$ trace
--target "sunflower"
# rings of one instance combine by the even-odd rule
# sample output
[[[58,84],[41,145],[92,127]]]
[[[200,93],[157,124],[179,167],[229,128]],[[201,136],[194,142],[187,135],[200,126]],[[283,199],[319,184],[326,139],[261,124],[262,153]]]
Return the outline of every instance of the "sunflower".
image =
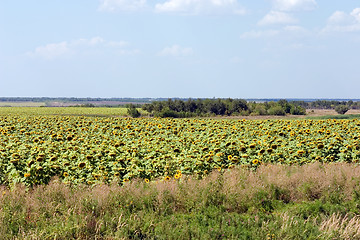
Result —
[[[319,149],[323,149],[324,148],[324,144],[320,143],[317,145],[318,150]]]
[[[259,162],[259,160],[257,159],[255,159],[251,162],[255,165],[257,165]]]
[[[172,177],[166,176],[164,178],[165,181],[169,181],[171,178]]]
[[[25,173],[24,176],[26,178],[30,177],[32,175],[29,173]]]
[[[300,155],[302,155],[306,152],[303,150],[299,150],[296,152]]]
[[[272,149],[276,150],[278,146],[276,144],[272,144],[271,147]]]
[[[147,178],[144,179],[145,183],[149,183],[151,181]]]
[[[34,160],[30,160],[28,163],[28,167],[29,167],[36,162]]]
[[[82,163],[79,163],[78,167],[81,169],[85,167],[86,165],[86,163],[84,162],[80,162]]]
[[[251,144],[248,146],[252,149],[253,149],[257,146],[256,145],[255,143]]]

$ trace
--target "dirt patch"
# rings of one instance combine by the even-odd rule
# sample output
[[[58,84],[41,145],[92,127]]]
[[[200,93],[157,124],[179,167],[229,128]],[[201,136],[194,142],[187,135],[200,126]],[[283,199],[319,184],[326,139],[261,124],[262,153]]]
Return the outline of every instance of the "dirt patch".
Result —
[[[307,116],[316,117],[320,116],[333,115],[340,115],[333,109],[308,109],[307,112]],[[359,114],[360,114],[360,109],[351,109],[344,115]]]

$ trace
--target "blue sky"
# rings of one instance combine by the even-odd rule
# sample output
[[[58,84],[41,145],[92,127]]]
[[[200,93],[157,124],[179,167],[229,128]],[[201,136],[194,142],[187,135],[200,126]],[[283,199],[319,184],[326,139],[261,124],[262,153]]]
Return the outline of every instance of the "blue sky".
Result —
[[[199,97],[263,98],[360,98],[360,2],[356,0],[258,0],[252,1],[234,0],[52,0],[2,0],[0,4],[0,97],[28,96],[33,97]]]

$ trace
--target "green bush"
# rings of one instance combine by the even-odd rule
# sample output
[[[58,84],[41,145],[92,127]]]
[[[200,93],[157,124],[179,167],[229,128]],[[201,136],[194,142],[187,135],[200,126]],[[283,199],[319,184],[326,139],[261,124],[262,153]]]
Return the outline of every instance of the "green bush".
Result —
[[[268,109],[268,114],[271,115],[283,116],[286,115],[285,110],[280,106],[274,106]]]
[[[133,104],[129,104],[127,107],[127,112],[131,117],[136,118],[140,117],[141,115],[140,113]]]
[[[335,111],[339,114],[345,114],[349,109],[349,107],[345,105],[339,105],[335,107]]]
[[[292,106],[290,110],[290,114],[295,115],[305,115],[306,113],[306,109],[300,106]]]

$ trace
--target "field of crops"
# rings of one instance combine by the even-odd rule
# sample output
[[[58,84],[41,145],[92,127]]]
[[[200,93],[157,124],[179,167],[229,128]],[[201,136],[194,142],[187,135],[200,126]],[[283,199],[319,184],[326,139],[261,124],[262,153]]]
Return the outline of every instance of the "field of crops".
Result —
[[[20,182],[29,186],[48,183],[52,177],[58,176],[66,183],[80,183],[93,184],[103,182],[117,181],[121,184],[138,177],[146,181],[157,179],[167,180],[180,178],[185,174],[194,174],[200,178],[213,171],[221,171],[238,166],[255,170],[259,165],[268,163],[289,164],[304,164],[312,162],[358,162],[360,158],[360,120],[267,120],[195,119],[170,119],[142,118],[138,119],[107,117],[73,116],[64,116],[21,114],[9,114],[0,115],[0,185],[11,185]]]
[[[115,108],[95,107],[97,108],[89,107],[0,107],[0,116],[8,116],[10,117],[16,115],[36,115],[40,116],[47,115],[56,115],[65,116],[69,115],[76,116],[123,116],[127,114],[127,108]]]

